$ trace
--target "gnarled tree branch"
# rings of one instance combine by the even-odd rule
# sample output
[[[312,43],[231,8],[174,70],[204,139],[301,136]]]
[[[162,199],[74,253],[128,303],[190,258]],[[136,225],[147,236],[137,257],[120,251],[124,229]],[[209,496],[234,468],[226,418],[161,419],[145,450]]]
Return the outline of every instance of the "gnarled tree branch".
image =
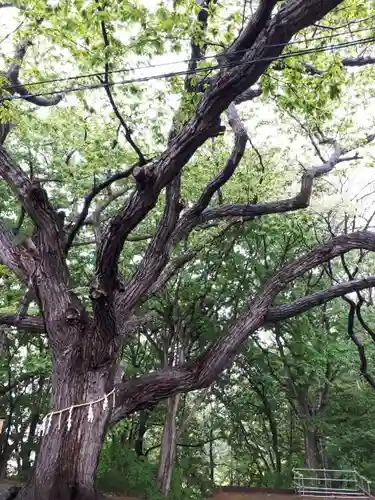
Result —
[[[67,253],[71,247],[73,243],[75,238],[82,226],[85,222],[89,212],[90,206],[95,197],[99,194],[105,189],[115,182],[119,180],[124,179],[130,176],[135,168],[140,164],[136,163],[125,170],[112,175],[98,185],[94,186],[92,190],[85,196],[84,200],[84,204],[81,212],[74,224],[68,235],[67,240],[65,246],[65,253]]]
[[[251,31],[249,39],[241,38],[245,48],[251,41],[251,49],[246,52],[241,61],[241,68],[229,68],[221,72],[213,81],[210,87],[204,95],[194,117],[186,124],[181,132],[170,142],[169,146],[158,162],[147,168],[143,168],[138,174],[138,189],[126,202],[120,212],[114,217],[103,235],[97,258],[94,285],[97,293],[107,297],[115,289],[118,271],[118,259],[126,238],[154,206],[160,192],[181,170],[194,153],[212,134],[212,130],[221,114],[239,95],[255,84],[273,60],[279,56],[284,47],[297,32],[317,21],[339,4],[342,0],[312,0],[307,4],[302,0],[291,0],[283,4],[253,43]],[[260,62],[254,63],[254,59]]]
[[[28,332],[41,334],[46,332],[45,324],[43,318],[40,316],[25,316],[21,318],[14,314],[6,314],[0,313],[0,325],[12,326],[17,328],[20,330],[24,330]],[[143,327],[149,324],[152,324],[159,320],[155,314],[151,313],[140,317],[134,316],[122,323],[121,322],[120,334],[124,336],[127,335],[132,335],[138,328]]]
[[[302,297],[289,304],[285,304],[270,308],[267,313],[266,318],[266,323],[276,323],[303,313],[314,307],[322,305],[338,297],[342,297],[345,294],[370,288],[375,287],[375,276],[370,276],[370,277],[362,279],[350,281],[336,285],[328,289],[316,292],[310,295]]]
[[[213,208],[208,208],[196,217],[184,218],[179,224],[175,232],[174,236],[175,242],[179,241],[184,237],[195,227],[213,220],[226,218],[241,217],[247,220],[251,219],[255,217],[269,214],[290,212],[302,209],[309,206],[314,179],[323,175],[331,171],[337,164],[344,151],[341,147],[337,147],[329,160],[320,166],[313,167],[304,172],[302,178],[300,191],[295,197],[277,201],[254,204],[235,204],[223,205]]]
[[[16,163],[0,144],[0,175],[8,184],[15,195],[19,200],[25,210],[32,219],[40,231],[44,232],[46,247],[55,250],[61,247],[59,223],[57,215],[49,201],[45,191],[38,182],[32,182],[23,171],[20,166]]]
[[[34,96],[30,94],[25,85],[21,83],[19,76],[21,65],[26,53],[27,49],[32,43],[29,39],[24,39],[19,41],[16,47],[14,57],[14,62],[10,64],[8,70],[3,75],[9,84],[6,86],[6,90],[12,95],[16,93],[20,95],[25,100],[35,105],[44,107],[57,105],[63,98],[65,94],[58,94],[50,98],[46,98],[42,96]],[[9,133],[10,128],[10,124],[2,124],[2,127],[6,127]],[[2,134],[2,139],[1,144],[3,144],[7,134]],[[36,22],[39,26],[44,20],[40,19]]]
[[[70,318],[78,319],[84,323],[87,319],[82,305],[79,299],[69,287],[69,275],[63,252],[63,247],[60,229],[60,221],[58,215],[50,203],[45,191],[38,182],[32,182],[20,168],[0,144],[0,175],[7,183],[17,197],[27,213],[35,223],[36,233],[32,243],[33,247],[27,251],[32,253],[34,265],[32,272],[28,274],[28,288],[34,290],[37,299],[41,306],[48,333],[52,345],[60,349],[64,341],[71,341],[72,329],[78,331]],[[60,327],[63,322],[66,326],[65,330]]]
[[[184,392],[206,387],[226,368],[230,365],[246,339],[267,323],[267,315],[277,295],[290,283],[300,276],[319,265],[353,249],[363,249],[375,251],[375,234],[367,231],[362,231],[333,238],[325,244],[311,251],[293,262],[282,267],[262,289],[258,292],[245,311],[229,329],[204,353],[197,360],[186,363],[178,368],[167,369],[134,379],[118,386],[117,395],[118,406],[114,411],[111,421],[117,421],[134,411],[147,407],[177,392]],[[348,287],[341,291],[343,295],[351,290]],[[311,307],[317,304],[312,303]]]
[[[228,109],[228,117],[235,134],[235,143],[231,154],[223,170],[208,183],[195,205],[184,214],[176,226],[181,207],[179,196],[180,188],[174,184],[181,182],[178,175],[167,188],[167,202],[165,211],[159,226],[137,271],[134,275],[124,286],[125,290],[118,299],[117,308],[130,310],[147,291],[147,296],[159,289],[174,273],[194,256],[196,252],[191,252],[176,260],[171,266],[164,268],[167,263],[170,252],[175,242],[173,235],[180,225],[184,226],[197,218],[208,205],[212,197],[219,188],[225,184],[234,173],[243,156],[247,140],[247,133],[239,117],[233,102]]]
[[[13,271],[22,281],[27,283],[35,268],[35,262],[33,253],[25,246],[17,243],[11,230],[9,229],[0,221],[0,264],[4,265]]]

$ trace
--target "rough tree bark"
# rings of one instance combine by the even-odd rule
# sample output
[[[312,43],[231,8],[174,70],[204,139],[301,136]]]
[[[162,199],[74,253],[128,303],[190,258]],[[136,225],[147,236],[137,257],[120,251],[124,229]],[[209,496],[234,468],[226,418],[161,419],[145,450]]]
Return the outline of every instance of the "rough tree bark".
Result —
[[[19,498],[63,499],[68,498],[91,499],[96,497],[96,492],[94,486],[95,475],[109,414],[109,410],[105,411],[100,408],[93,408],[94,416],[93,422],[88,422],[88,407],[75,411],[71,429],[67,429],[68,412],[61,416],[60,429],[58,418],[53,419],[51,428],[42,442],[37,462],[36,470],[26,488],[19,494]],[[73,353],[74,361],[69,355],[64,361],[53,367],[53,395],[52,399],[54,408],[63,408],[68,407],[75,401],[91,401],[99,399],[107,392],[112,385],[113,376],[108,368],[96,370],[81,370],[78,365],[80,361]]]
[[[192,407],[178,427],[177,422],[177,415],[181,398],[180,392],[167,399],[167,413],[165,419],[161,444],[160,449],[158,473],[158,482],[160,490],[164,496],[168,496],[171,487],[171,483],[176,457],[178,442],[186,430],[191,419],[202,403],[207,393],[206,389],[196,399]]]
[[[161,445],[160,452],[158,474],[158,483],[161,491],[164,496],[167,496],[170,490],[173,471],[177,447],[177,415],[181,394],[176,394],[167,399],[167,414],[165,420]]]
[[[167,410],[164,423],[162,438],[160,449],[157,479],[160,490],[164,496],[167,496],[170,490],[177,448],[177,417],[181,395],[180,393],[177,393],[167,399]],[[173,366],[181,366],[185,361],[185,348],[183,345],[177,346],[177,352],[170,361],[169,351],[170,345],[165,341],[164,358],[164,367]],[[176,341],[180,340],[177,336]],[[175,348],[173,345],[173,352]]]
[[[19,498],[56,498],[60,499],[70,498],[91,499],[97,496],[94,484],[98,460],[104,437],[106,422],[104,417],[97,417],[92,424],[87,421],[87,417],[82,409],[81,415],[76,417],[72,429],[68,432],[61,433],[55,426],[52,430],[48,438],[44,439],[40,450],[35,473],[25,489],[20,493]]]
[[[139,415],[137,434],[137,435],[134,441],[134,449],[138,457],[140,457],[144,455],[144,436],[147,430],[147,423],[150,414],[146,411],[141,411]]]
[[[197,149],[209,138],[218,134],[221,114],[234,102],[240,102],[294,35],[322,18],[343,0],[288,0],[271,16],[277,0],[262,0],[254,17],[228,52],[229,59],[242,62],[240,67],[222,69],[202,97],[195,114],[176,136],[171,139],[166,150],[159,160],[152,164],[140,156],[138,164],[96,186],[85,199],[84,207],[66,242],[62,241],[60,222],[43,188],[29,178],[0,145],[0,174],[35,225],[36,235],[30,245],[20,245],[15,242],[12,232],[0,225],[0,263],[14,271],[21,281],[33,290],[42,312],[38,319],[14,315],[0,317],[1,323],[37,331],[46,331],[52,356],[53,375],[51,409],[55,411],[101,398],[115,388],[116,406],[112,411],[93,407],[94,419],[92,423],[87,418],[87,407],[75,409],[71,430],[66,429],[69,412],[63,412],[59,428],[59,418],[53,417],[50,430],[43,439],[34,474],[28,483],[18,494],[18,500],[95,500],[100,496],[95,488],[95,477],[98,460],[108,422],[117,422],[137,410],[141,410],[176,394],[209,386],[222,370],[229,366],[246,339],[267,322],[279,321],[356,289],[362,289],[375,285],[375,277],[339,285],[284,306],[272,307],[275,297],[288,283],[314,267],[352,249],[375,250],[375,234],[364,231],[336,238],[282,268],[258,293],[236,322],[201,356],[178,367],[171,367],[114,385],[118,353],[129,335],[128,323],[137,305],[147,298],[150,289],[154,292],[161,288],[171,274],[168,263],[172,247],[198,225],[212,220],[233,217],[252,217],[301,209],[308,206],[314,179],[331,171],[347,151],[338,146],[328,161],[305,172],[302,179],[300,193],[293,198],[256,205],[223,205],[209,209],[212,196],[231,178],[242,157],[246,138],[242,132],[236,135],[233,151],[222,171],[208,183],[195,205],[183,213],[179,195],[180,173]],[[100,236],[95,273],[90,291],[93,313],[89,314],[79,299],[71,290],[66,255],[76,235],[86,220],[91,202],[99,192],[115,181],[130,174],[134,176],[137,188]],[[118,272],[119,257],[126,239],[154,206],[161,191],[166,186],[167,190],[164,213],[142,261],[134,275],[124,283]]]

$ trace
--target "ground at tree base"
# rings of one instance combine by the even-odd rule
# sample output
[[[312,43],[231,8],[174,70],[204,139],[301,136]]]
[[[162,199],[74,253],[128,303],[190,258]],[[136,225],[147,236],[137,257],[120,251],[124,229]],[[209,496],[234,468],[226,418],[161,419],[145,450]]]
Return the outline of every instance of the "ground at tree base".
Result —
[[[13,480],[4,479],[0,481],[0,500],[12,500],[12,499],[22,484]],[[137,498],[133,497],[114,494],[107,493],[103,495],[106,500],[140,500]]]
[[[276,493],[253,491],[249,488],[247,492],[245,488],[237,488],[238,491],[218,491],[208,500],[296,500],[300,497],[294,494],[280,493],[274,492]],[[0,500],[9,500],[13,497],[9,496],[3,496],[4,493],[9,492],[11,488],[19,487],[20,483],[9,480],[2,480],[0,483]],[[133,497],[106,493],[103,497],[107,500],[141,500]],[[311,497],[309,500],[322,500]]]
[[[294,494],[262,492],[252,491],[249,487],[249,491],[246,491],[246,488],[238,488],[239,491],[220,491],[216,493],[208,500],[297,500],[301,498]],[[313,497],[308,500],[322,500]]]

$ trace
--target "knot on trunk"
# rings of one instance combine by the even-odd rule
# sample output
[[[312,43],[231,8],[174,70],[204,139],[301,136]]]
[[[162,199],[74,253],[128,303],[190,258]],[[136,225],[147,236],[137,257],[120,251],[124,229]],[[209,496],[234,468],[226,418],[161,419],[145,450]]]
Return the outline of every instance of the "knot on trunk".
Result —
[[[74,308],[71,307],[67,309],[66,314],[66,318],[68,322],[76,322],[80,320],[81,318],[81,312],[78,310]]]
[[[34,179],[31,184],[30,190],[29,194],[31,198],[32,199],[41,204],[46,205],[48,202],[48,197],[46,192],[42,186],[41,181],[38,179]]]
[[[100,280],[98,276],[95,276],[90,290],[90,297],[92,300],[107,299],[108,295],[108,294],[105,289],[101,285]]]
[[[136,184],[138,189],[143,191],[147,189],[149,187],[153,185],[155,178],[154,172],[149,168],[141,167],[136,167],[133,171],[133,176],[136,182]]]

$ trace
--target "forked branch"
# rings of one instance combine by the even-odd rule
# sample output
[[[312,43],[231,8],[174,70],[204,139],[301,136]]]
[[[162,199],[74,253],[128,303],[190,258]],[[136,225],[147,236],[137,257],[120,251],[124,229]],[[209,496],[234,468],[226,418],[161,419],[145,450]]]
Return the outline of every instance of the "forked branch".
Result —
[[[228,111],[229,122],[235,134],[235,143],[230,156],[221,172],[208,183],[198,201],[177,221],[182,207],[180,200],[180,178],[179,174],[167,187],[166,206],[157,230],[136,273],[124,286],[124,291],[119,298],[117,309],[131,309],[144,296],[154,293],[163,284],[181,267],[194,256],[195,252],[190,253],[177,260],[170,266],[165,267],[169,259],[170,253],[176,241],[173,233],[180,234],[178,227],[184,227],[197,219],[202,211],[206,208],[217,190],[227,182],[234,173],[242,158],[245,150],[247,139],[247,133],[239,117],[234,104],[230,104]]]
[[[4,74],[5,78],[10,83],[7,89],[10,94],[18,94],[25,100],[40,107],[52,106],[56,105],[64,98],[64,94],[57,94],[51,97],[50,99],[42,96],[33,96],[27,89],[25,85],[21,83],[19,77],[21,65],[26,54],[27,48],[31,45],[31,41],[27,39],[24,39],[19,41],[16,47],[14,57],[14,62],[10,65],[8,69]],[[41,25],[42,21],[41,19],[37,21],[37,25]]]
[[[307,3],[303,0],[290,0],[283,4],[275,16],[267,21],[262,30],[262,36],[254,36],[254,30],[245,31],[249,37],[242,37],[242,45],[246,48],[251,47],[241,58],[241,68],[229,68],[224,70],[214,79],[203,97],[195,115],[171,142],[159,161],[150,166],[138,170],[136,178],[138,189],[126,202],[123,207],[113,219],[104,233],[97,257],[94,285],[97,293],[107,297],[115,288],[118,272],[118,259],[125,241],[129,234],[144,218],[154,206],[161,190],[168,185],[181,170],[199,147],[211,136],[221,115],[236,98],[255,84],[274,59],[278,57],[286,45],[297,32],[319,20],[343,1],[341,0],[312,0]],[[273,6],[274,2],[264,2],[268,9]],[[254,63],[254,59],[260,62]]]
[[[73,226],[68,235],[67,240],[65,246],[65,253],[69,253],[68,252],[72,245],[76,236],[85,222],[88,215],[91,204],[97,195],[110,186],[110,185],[119,180],[124,179],[130,176],[135,168],[138,166],[138,162],[126,169],[110,176],[102,182],[98,184],[93,186],[92,190],[85,195],[83,207]]]
[[[246,339],[267,323],[267,315],[276,297],[287,285],[313,268],[353,249],[362,249],[375,251],[375,234],[366,231],[362,231],[334,238],[323,245],[311,251],[293,262],[282,267],[258,293],[235,323],[202,355],[194,361],[188,362],[178,368],[167,369],[131,380],[119,386],[117,396],[118,405],[113,414],[112,420],[117,421],[134,411],[147,407],[177,392],[184,392],[207,387],[225,368],[229,367]],[[351,290],[346,286],[340,293],[345,294]],[[309,306],[313,307],[317,304],[313,300]],[[295,308],[294,315],[299,312]]]
[[[35,268],[35,264],[34,255],[30,252],[28,248],[17,243],[11,230],[9,229],[0,221],[0,264],[5,266],[11,270],[24,282],[28,283],[29,279]]]
[[[213,220],[238,217],[242,217],[248,220],[252,218],[270,214],[290,212],[302,209],[309,206],[311,197],[314,179],[324,175],[332,171],[339,162],[344,151],[341,147],[337,147],[329,160],[322,165],[308,169],[302,174],[301,187],[299,193],[294,197],[276,201],[256,204],[227,204],[212,208],[208,208],[195,216],[184,217],[180,222],[175,232],[174,237],[176,243],[183,238],[196,227]]]
[[[0,175],[7,183],[27,213],[34,222],[39,230],[44,233],[46,246],[60,249],[60,233],[57,215],[50,203],[45,191],[38,182],[32,182],[27,176],[21,168],[12,158],[0,144]]]
[[[250,49],[255,42],[261,31],[265,29],[270,18],[273,10],[278,1],[279,0],[260,0],[258,7],[251,20],[240,35],[226,52],[224,56],[226,60],[240,60],[245,50]]]

